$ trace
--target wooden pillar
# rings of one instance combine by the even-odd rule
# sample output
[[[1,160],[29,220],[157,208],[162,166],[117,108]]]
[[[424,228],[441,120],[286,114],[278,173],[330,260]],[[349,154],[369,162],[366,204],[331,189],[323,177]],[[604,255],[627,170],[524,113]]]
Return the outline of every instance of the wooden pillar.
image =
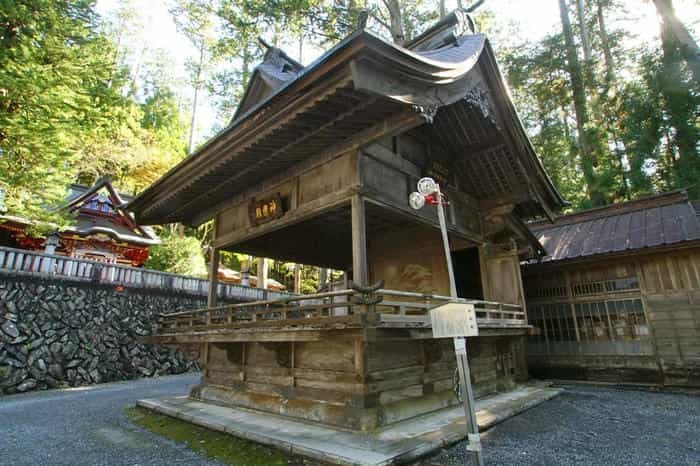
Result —
[[[325,287],[327,280],[327,269],[323,267],[322,267],[320,268],[319,269],[319,282],[318,291],[321,292]]]
[[[258,258],[257,275],[258,279],[257,283],[257,287],[261,289],[266,289],[267,287],[266,283],[268,276],[268,262],[266,258]]]
[[[218,288],[218,271],[220,260],[220,254],[219,249],[215,248],[212,245],[211,250],[210,264],[209,277],[209,285],[208,300],[207,304],[209,308],[217,306]]]
[[[487,249],[487,245],[483,245],[478,247],[479,257],[480,274],[482,289],[483,300],[492,300],[492,295],[490,287],[491,285],[488,273],[488,267],[487,262],[488,258]]]
[[[253,258],[252,256],[248,256],[241,265],[241,270],[240,274],[241,278],[241,285],[246,286],[250,286],[250,269],[252,264]]]
[[[367,285],[369,280],[368,275],[366,244],[366,226],[365,205],[364,200],[361,195],[357,194],[352,197],[351,204],[352,242],[353,274],[353,280],[356,284],[363,285]]]
[[[295,264],[294,265],[294,293],[296,294],[300,294],[301,292],[301,265],[297,263]]]
[[[578,325],[576,311],[571,284],[571,280],[568,271],[564,271],[563,273],[565,281],[566,291],[566,295],[570,308],[571,316],[573,320],[577,343],[580,347],[581,337]]]

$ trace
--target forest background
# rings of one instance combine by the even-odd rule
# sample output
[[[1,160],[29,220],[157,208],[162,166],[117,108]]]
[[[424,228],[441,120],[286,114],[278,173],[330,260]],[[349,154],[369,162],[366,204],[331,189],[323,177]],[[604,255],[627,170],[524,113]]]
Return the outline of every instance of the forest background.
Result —
[[[121,1],[100,16],[93,0],[0,0],[0,211],[37,220],[54,228],[70,222],[60,209],[70,183],[90,184],[108,174],[117,188],[128,195],[138,193],[228,124],[248,78],[265,51],[259,37],[306,63],[353,30],[362,11],[369,12],[368,28],[400,45],[421,32],[454,7],[469,9],[480,31],[486,33],[493,44],[521,118],[551,178],[574,211],[678,188],[688,188],[692,198],[700,199],[700,52],[693,36],[700,25],[700,0],[538,0],[526,14],[557,11],[557,28],[530,38],[517,21],[502,18],[504,1],[392,0],[152,0],[165,6],[180,35],[190,44],[186,58],[150,44],[147,31],[154,19],[145,17],[142,1]],[[180,273],[205,275],[205,256],[211,237],[211,224],[195,229],[174,225],[160,226],[163,244],[152,249],[148,267]],[[272,262],[270,275],[288,286],[293,274],[292,265]],[[650,24],[639,12],[654,12],[654,41],[639,41],[639,24]],[[318,269],[306,266],[302,271],[304,291],[315,290]],[[223,265],[238,270],[244,257],[226,253]],[[201,115],[202,99],[206,99],[209,115]],[[210,122],[201,132],[202,116]]]

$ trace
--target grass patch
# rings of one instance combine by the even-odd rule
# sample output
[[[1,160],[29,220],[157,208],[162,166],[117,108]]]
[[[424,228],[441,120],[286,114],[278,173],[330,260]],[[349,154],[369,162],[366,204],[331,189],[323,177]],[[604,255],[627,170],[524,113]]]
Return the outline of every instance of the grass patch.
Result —
[[[294,458],[276,449],[227,434],[211,430],[139,407],[125,408],[125,413],[132,422],[155,433],[180,443],[185,443],[187,447],[208,457],[230,465],[241,466],[279,466],[312,464],[299,458]]]

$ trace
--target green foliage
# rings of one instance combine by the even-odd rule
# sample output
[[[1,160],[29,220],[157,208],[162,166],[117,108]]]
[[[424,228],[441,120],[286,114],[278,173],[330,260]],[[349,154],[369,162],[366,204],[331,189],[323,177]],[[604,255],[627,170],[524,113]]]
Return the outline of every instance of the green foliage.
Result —
[[[513,95],[525,127],[532,136],[533,143],[555,185],[569,202],[578,208],[589,206],[589,202],[585,192],[585,182],[582,174],[580,155],[575,141],[572,102],[569,82],[565,68],[565,56],[564,43],[561,35],[556,35],[534,44],[526,44],[504,51],[502,60]]]
[[[246,255],[225,251],[220,251],[220,265],[231,270],[239,271],[241,270],[241,266],[247,257]]]
[[[200,243],[195,237],[166,234],[161,237],[161,244],[151,247],[149,253],[149,258],[145,266],[148,268],[158,270],[179,274],[205,278],[207,277],[207,270]]]
[[[692,196],[696,198],[700,197],[699,183],[700,177],[700,155],[697,150],[700,137],[697,121],[697,113],[700,108],[700,95],[693,89],[690,77],[676,58],[668,60],[654,51],[647,50],[641,56],[641,77],[627,85],[625,89],[623,126],[625,143],[631,149],[630,178],[633,192],[643,194],[658,189],[689,188]]]
[[[0,0],[0,203],[7,212],[40,221],[35,228],[48,230],[71,222],[60,208],[71,182],[90,184],[103,175],[110,175],[118,189],[132,194],[141,191],[187,155],[185,135],[188,129],[181,112],[182,98],[177,96],[171,57],[162,50],[148,51],[140,31],[144,28],[136,1],[126,1],[113,18],[97,18],[90,0]],[[629,35],[618,20],[618,29],[605,30],[606,17],[627,14],[622,0],[592,0],[585,3],[584,18],[571,14],[574,39],[587,27],[593,56],[579,64],[584,87],[585,125],[577,126],[582,99],[573,100],[570,58],[581,55],[580,39],[574,40],[575,54],[568,54],[563,34],[552,34],[539,41],[496,48],[524,124],[555,185],[576,209],[680,187],[689,187],[692,197],[700,197],[699,125],[700,92],[683,57],[683,49],[664,28],[658,48],[624,44]],[[220,113],[220,127],[228,124],[251,73],[265,51],[257,37],[293,52],[309,46],[327,48],[355,29],[360,11],[369,11],[368,29],[391,39],[389,1],[301,0],[172,0],[171,9],[179,29],[200,53],[187,64],[193,89],[207,88]],[[211,241],[211,224],[194,229],[186,228],[165,234],[163,245],[153,248],[148,266],[180,273],[206,275],[202,253]],[[402,34],[409,40],[437,20],[438,3],[420,0],[400,0]],[[292,289],[294,272],[288,263],[274,262],[269,275]],[[314,292],[318,285],[318,273],[315,267],[302,267],[302,291]],[[497,31],[500,17],[487,11],[477,15],[476,24]],[[243,255],[222,254],[223,265],[239,270]],[[582,135],[594,157],[582,154]]]
[[[582,158],[582,151],[577,132],[577,115],[573,99],[569,65],[562,34],[551,35],[536,43],[525,43],[500,51],[502,63],[523,121],[544,164],[558,189],[576,210],[602,203],[617,202],[634,197],[676,188],[689,188],[692,197],[700,197],[700,156],[698,152],[699,133],[697,116],[700,111],[699,89],[694,88],[691,74],[682,60],[679,46],[666,36],[659,48],[642,48],[623,44],[622,39],[630,33],[621,29],[609,31],[605,24],[607,15],[627,13],[620,2],[597,0],[585,8],[584,19],[591,39],[592,59],[581,63],[585,94],[585,109],[587,121],[583,128],[592,156],[589,160]],[[581,22],[574,25],[574,31],[580,32]]]
[[[89,1],[26,0],[0,2],[0,126],[0,187],[5,193],[5,204],[9,212],[62,224],[68,220],[54,209],[65,199],[66,189],[74,174],[73,165],[76,153],[76,141],[80,141],[99,116],[91,110],[91,100],[98,97],[99,77],[94,75],[94,70],[109,67],[101,50],[105,44],[94,32],[95,17]]]
[[[269,43],[295,52],[307,46],[327,48],[333,45],[356,29],[358,16],[363,9],[370,13],[368,28],[381,35],[391,38],[389,30],[390,17],[385,2],[368,1],[316,0],[249,0],[242,2],[227,0],[176,0],[171,11],[180,30],[198,47],[203,46],[205,55],[209,57],[208,68],[204,71],[207,90],[217,106],[220,127],[226,126],[233,114],[253,70],[265,52],[258,39],[262,36]],[[403,32],[407,39],[416,36],[437,19],[438,13],[435,4],[421,0],[400,0]],[[216,31],[215,38],[203,39],[203,30]],[[196,75],[197,68],[193,66],[191,74]]]
[[[70,218],[59,207],[64,204],[70,182],[91,184],[103,175],[110,175],[119,189],[135,192],[144,188],[185,156],[183,137],[184,130],[172,92],[149,81],[151,94],[141,103],[133,99],[134,84],[129,69],[115,61],[119,54],[118,42],[102,32],[99,19],[94,12],[91,1],[25,0],[0,3],[0,141],[0,190],[4,190],[4,203],[8,213],[43,222],[53,228],[70,223]]]

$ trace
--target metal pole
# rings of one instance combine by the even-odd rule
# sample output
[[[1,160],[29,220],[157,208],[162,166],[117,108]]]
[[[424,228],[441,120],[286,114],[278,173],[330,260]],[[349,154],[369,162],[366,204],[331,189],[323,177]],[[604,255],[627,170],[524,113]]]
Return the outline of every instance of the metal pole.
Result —
[[[450,286],[450,296],[457,298],[457,292],[450,250],[445,218],[444,209],[442,203],[442,197],[440,189],[438,184],[436,193],[438,197],[437,210],[442,237]]]
[[[465,418],[467,426],[467,439],[466,464],[484,466],[474,400],[467,354],[465,337],[457,337],[453,340],[460,379],[461,393],[464,404]],[[457,298],[456,284],[450,251],[444,211],[439,185],[436,192],[438,197],[437,210],[443,242],[445,256],[450,284],[450,294],[453,298]]]

